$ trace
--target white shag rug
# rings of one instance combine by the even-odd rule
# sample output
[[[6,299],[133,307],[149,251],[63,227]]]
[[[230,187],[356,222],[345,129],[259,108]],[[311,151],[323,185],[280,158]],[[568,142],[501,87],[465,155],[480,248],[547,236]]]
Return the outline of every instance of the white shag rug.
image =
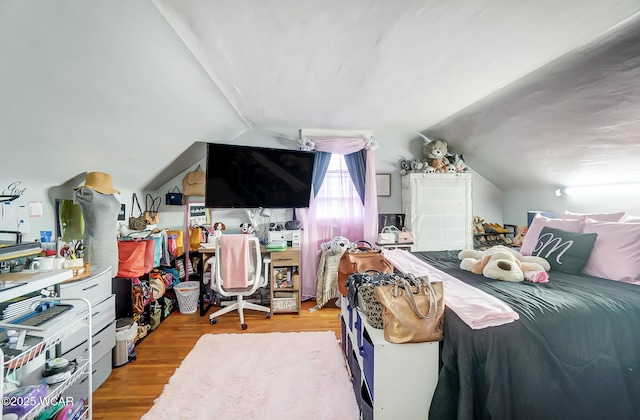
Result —
[[[142,420],[179,419],[306,419],[332,419],[347,420],[359,418],[359,412],[340,346],[333,331],[319,332],[215,334],[203,335],[173,374],[150,410],[143,416]]]

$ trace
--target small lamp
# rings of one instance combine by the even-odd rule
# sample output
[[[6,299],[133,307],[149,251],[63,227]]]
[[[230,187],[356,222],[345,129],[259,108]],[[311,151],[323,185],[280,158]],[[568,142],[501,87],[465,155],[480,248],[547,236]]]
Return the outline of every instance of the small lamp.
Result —
[[[262,208],[259,214],[263,217],[270,218],[271,216],[271,212],[270,208]]]

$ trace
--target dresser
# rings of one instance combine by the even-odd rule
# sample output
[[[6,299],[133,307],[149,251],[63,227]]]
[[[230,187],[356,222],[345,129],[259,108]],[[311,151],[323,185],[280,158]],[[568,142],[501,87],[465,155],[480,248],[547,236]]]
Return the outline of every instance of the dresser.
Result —
[[[424,251],[473,249],[472,204],[472,175],[468,173],[437,174],[417,173],[410,173],[402,177],[402,207],[405,214],[405,227],[414,234],[414,243],[411,248],[411,252]]]
[[[91,368],[93,374],[92,391],[96,390],[111,374],[112,366],[112,351],[115,346],[115,296],[112,292],[112,272],[110,267],[93,266],[91,275],[80,280],[59,283],[56,288],[60,298],[85,298],[91,303],[92,319],[92,338],[89,344],[86,335],[79,333],[66,338],[57,345],[57,353],[59,357],[63,357],[69,360],[73,360],[78,357],[88,358],[91,350],[92,364]],[[80,312],[87,309],[78,309]]]

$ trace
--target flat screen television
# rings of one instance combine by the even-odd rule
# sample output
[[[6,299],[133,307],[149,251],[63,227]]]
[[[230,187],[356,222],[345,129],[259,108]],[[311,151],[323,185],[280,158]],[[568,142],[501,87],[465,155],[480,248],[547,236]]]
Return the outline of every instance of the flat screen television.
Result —
[[[315,153],[307,151],[208,143],[207,148],[205,202],[206,208],[308,208],[310,200]]]

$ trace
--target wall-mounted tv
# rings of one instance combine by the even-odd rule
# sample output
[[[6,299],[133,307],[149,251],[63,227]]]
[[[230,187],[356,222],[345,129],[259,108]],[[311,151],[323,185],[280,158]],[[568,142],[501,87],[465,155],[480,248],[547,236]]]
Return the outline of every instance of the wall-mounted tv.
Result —
[[[308,207],[311,193],[312,178],[315,156],[315,152],[258,147],[207,143],[205,207],[210,208],[299,208]]]

